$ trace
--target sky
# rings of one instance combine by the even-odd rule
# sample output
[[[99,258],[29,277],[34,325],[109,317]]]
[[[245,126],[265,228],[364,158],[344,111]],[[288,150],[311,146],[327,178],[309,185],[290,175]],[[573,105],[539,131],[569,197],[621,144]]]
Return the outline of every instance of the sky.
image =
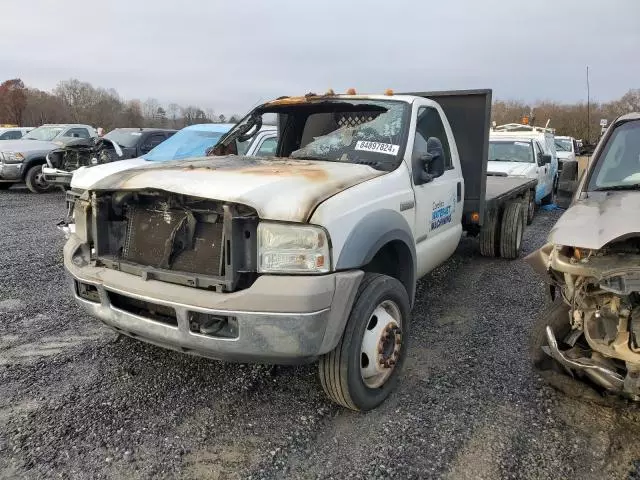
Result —
[[[280,96],[354,88],[360,93],[383,93],[388,87],[397,92],[491,87],[494,99],[524,100],[586,101],[586,66],[590,69],[591,100],[615,100],[631,88],[640,88],[640,0],[391,0],[262,0],[108,0],[99,3],[86,0],[2,0],[0,15],[0,80],[19,77],[29,86],[49,91],[61,80],[74,78],[117,91],[125,99],[157,99],[162,103],[194,104],[223,114],[246,113],[253,105]]]

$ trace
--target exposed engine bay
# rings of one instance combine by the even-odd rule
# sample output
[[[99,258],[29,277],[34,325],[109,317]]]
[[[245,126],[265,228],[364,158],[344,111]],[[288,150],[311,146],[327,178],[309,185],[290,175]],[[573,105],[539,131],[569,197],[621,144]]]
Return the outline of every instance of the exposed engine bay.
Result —
[[[106,138],[100,138],[96,139],[90,138],[88,139],[79,139],[69,143],[65,146],[61,148],[53,150],[47,155],[47,162],[50,167],[66,171],[71,172],[83,166],[90,166],[113,162],[113,161],[125,159],[122,149],[118,144]]]
[[[256,275],[256,233],[258,217],[255,211],[243,205],[226,203],[160,191],[145,191],[94,192],[89,201],[81,199],[76,201],[74,214],[77,230],[84,229],[91,252],[91,262],[101,266],[152,279],[194,287],[228,292],[250,286]]]
[[[569,334],[562,339],[548,324],[546,332],[548,346],[541,348],[571,374],[588,378],[604,390],[617,393],[634,400],[640,400],[640,236],[612,242],[597,250],[560,246],[548,244],[528,257],[527,261],[539,272],[546,272],[551,283],[552,297],[560,297],[569,308],[566,320],[571,326]]]

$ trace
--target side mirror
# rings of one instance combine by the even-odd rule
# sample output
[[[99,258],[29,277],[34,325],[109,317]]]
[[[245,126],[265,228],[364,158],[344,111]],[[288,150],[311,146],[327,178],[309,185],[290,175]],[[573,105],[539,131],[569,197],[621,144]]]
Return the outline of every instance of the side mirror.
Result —
[[[571,203],[574,194],[577,188],[579,182],[578,173],[578,162],[573,160],[567,160],[563,162],[563,167],[558,179],[558,183],[556,195],[556,204],[562,208],[568,208]]]
[[[542,154],[540,160],[541,167],[543,165],[547,165],[551,163],[552,158],[550,154]]]

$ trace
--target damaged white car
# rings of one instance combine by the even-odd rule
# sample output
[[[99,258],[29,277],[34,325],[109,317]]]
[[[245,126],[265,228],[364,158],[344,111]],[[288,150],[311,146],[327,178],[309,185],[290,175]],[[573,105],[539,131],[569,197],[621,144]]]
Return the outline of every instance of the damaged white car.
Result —
[[[610,127],[597,146],[588,168],[579,181],[569,208],[550,232],[547,244],[527,257],[527,262],[550,282],[550,291],[553,301],[536,322],[530,344],[533,363],[538,370],[557,370],[588,381],[600,391],[612,393],[634,400],[640,400],[640,112],[619,117]],[[574,161],[573,172],[578,172]]]

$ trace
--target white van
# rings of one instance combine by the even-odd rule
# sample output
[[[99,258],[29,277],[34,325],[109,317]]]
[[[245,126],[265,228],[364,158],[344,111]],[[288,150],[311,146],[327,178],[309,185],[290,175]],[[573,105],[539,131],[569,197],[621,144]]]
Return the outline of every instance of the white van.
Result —
[[[533,178],[538,180],[535,197],[531,203],[530,210],[534,210],[536,205],[541,205],[552,203],[558,176],[558,161],[554,138],[553,129],[517,124],[508,124],[494,127],[490,133],[489,151],[487,171],[488,175],[500,175]],[[533,211],[530,211],[529,222],[533,219]]]

